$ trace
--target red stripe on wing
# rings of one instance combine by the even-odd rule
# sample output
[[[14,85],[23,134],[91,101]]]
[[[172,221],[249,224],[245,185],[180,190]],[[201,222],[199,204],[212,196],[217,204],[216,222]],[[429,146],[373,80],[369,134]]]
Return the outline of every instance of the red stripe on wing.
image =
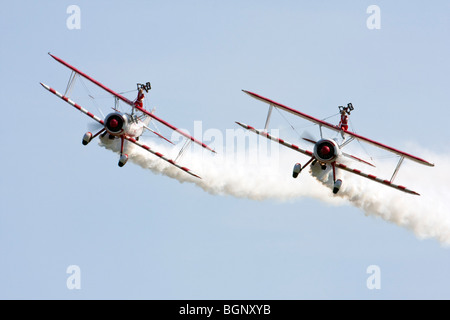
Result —
[[[61,59],[49,53],[49,55],[57,61],[64,65],[75,72],[79,74],[96,85],[100,87],[106,91],[112,94],[117,97],[121,100],[130,105],[133,106],[133,102],[118,93],[117,93],[104,85],[73,66]]]
[[[158,152],[154,151],[148,146],[143,144],[136,140],[136,139],[124,136],[124,138],[138,146],[151,153],[157,156],[161,159],[180,169],[193,176],[201,179],[201,177],[191,172],[191,170],[185,167],[182,167],[176,163],[175,162],[174,160],[166,158],[164,155]]]
[[[194,142],[200,145],[204,148],[209,150],[214,153],[216,153],[215,151],[208,146],[207,145],[191,136],[180,129],[172,125],[166,121],[158,117],[145,109],[138,106],[135,106],[136,109],[146,114],[157,121],[177,132]]]
[[[337,163],[336,162],[336,167],[340,168],[351,173],[353,173],[365,178],[367,178],[371,180],[382,184],[396,189],[404,192],[416,195],[420,195],[420,194],[403,186],[397,185],[385,179],[382,179],[375,176],[371,174],[368,174],[356,169],[353,169],[343,164]]]

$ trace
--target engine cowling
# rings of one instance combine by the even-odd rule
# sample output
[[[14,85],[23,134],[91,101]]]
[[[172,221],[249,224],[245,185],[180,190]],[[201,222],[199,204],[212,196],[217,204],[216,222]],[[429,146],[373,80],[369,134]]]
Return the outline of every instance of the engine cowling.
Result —
[[[111,113],[107,115],[104,122],[106,131],[112,135],[119,135],[123,133],[125,128],[127,127],[127,118],[122,115],[121,113],[115,112],[116,113]]]
[[[336,141],[329,139],[321,139],[315,144],[314,149],[314,155],[316,159],[320,162],[325,163],[330,163],[335,161],[336,159],[341,153],[339,146]]]

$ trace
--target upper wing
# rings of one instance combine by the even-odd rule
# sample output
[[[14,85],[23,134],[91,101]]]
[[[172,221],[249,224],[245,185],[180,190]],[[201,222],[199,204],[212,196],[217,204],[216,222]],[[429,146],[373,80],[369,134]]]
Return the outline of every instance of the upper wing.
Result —
[[[340,128],[327,122],[313,117],[301,112],[281,104],[252,92],[244,90],[241,90],[256,99],[274,106],[286,111],[295,115],[303,118],[316,124],[318,124],[328,128],[336,131],[340,131]]]
[[[352,132],[348,131],[344,131],[346,135],[347,134],[354,137],[359,140],[363,141],[367,143],[388,151],[421,164],[429,166],[434,166],[434,164],[427,161],[423,159],[418,157],[402,151],[391,147],[376,141],[367,138]]]
[[[160,118],[143,108],[138,107],[140,106],[135,106],[136,109],[146,114],[152,118],[163,124],[173,130],[179,133],[194,142],[209,150],[214,153],[216,153],[216,152],[204,143],[198,140],[186,133],[180,129],[172,125],[164,120]]]
[[[130,100],[118,93],[110,89],[104,85],[81,71],[63,60],[49,53],[50,56],[73,71],[77,73],[103,89],[108,92],[115,96],[127,104],[146,114],[152,118],[173,130],[179,133],[194,142],[211,151],[215,153],[215,151],[208,146],[202,142],[196,139],[183,131],[151,113],[145,109],[135,105],[133,101]]]
[[[346,134],[360,140],[403,157],[407,158],[418,163],[429,166],[434,166],[434,164],[427,161],[418,157],[399,150],[378,142],[364,137],[350,131],[344,131],[338,126],[334,125],[322,120],[318,119],[296,110],[281,104],[257,94],[249,91],[243,90],[247,94],[256,99],[264,102],[279,108],[297,116],[301,117],[307,120],[319,125],[338,132],[342,131]]]
[[[102,84],[96,80],[79,70],[61,59],[49,53],[50,56],[73,71],[77,73],[92,82],[106,91],[110,93],[131,106],[133,106],[133,102],[120,94],[115,92]]]

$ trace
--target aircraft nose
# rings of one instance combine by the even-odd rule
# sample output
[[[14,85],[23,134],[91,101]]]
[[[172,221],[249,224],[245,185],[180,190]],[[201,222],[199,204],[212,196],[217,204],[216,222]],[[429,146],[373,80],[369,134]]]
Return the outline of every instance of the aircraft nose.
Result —
[[[325,156],[329,154],[330,152],[330,148],[326,145],[325,145],[320,149],[320,153]]]
[[[111,119],[109,123],[109,126],[112,128],[116,128],[118,125],[118,121],[115,119]]]

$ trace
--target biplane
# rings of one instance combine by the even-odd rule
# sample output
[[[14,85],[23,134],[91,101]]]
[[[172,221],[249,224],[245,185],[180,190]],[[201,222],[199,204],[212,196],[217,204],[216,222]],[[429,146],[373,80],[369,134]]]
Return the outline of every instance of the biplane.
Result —
[[[404,186],[395,184],[394,180],[404,160],[408,159],[423,165],[434,167],[434,164],[423,159],[362,136],[348,130],[348,118],[351,112],[354,108],[350,102],[346,107],[339,105],[340,115],[340,122],[337,126],[327,122],[313,117],[250,91],[242,90],[244,92],[254,98],[265,103],[269,104],[269,108],[264,129],[260,130],[240,122],[235,122],[242,127],[266,138],[305,155],[310,158],[303,166],[299,163],[296,163],[293,168],[293,178],[297,178],[301,171],[305,169],[308,165],[320,165],[323,170],[331,167],[333,178],[333,193],[337,194],[342,185],[342,180],[336,178],[336,172],[338,168],[368,179],[410,194],[421,195],[415,191],[409,189]],[[389,180],[380,178],[374,175],[362,172],[361,170],[352,168],[343,163],[343,158],[346,157],[366,164],[370,166],[374,166],[373,164],[360,158],[342,151],[344,147],[354,140],[357,140],[385,150],[398,156],[399,160],[393,173]],[[270,135],[267,131],[273,108],[277,108],[284,111],[307,120],[319,126],[320,134],[320,139],[314,139],[303,137],[303,139],[314,145],[312,151],[305,149],[280,138]],[[321,128],[326,128],[339,133],[342,137],[343,142],[338,142],[337,138],[325,138]]]
[[[161,138],[171,143],[171,141],[156,131],[149,128],[149,121],[155,120],[174,131],[185,137],[187,142],[193,142],[214,153],[216,152],[205,144],[164,120],[144,108],[143,101],[145,95],[151,88],[151,84],[148,82],[144,84],[138,83],[137,88],[138,93],[136,98],[133,102],[121,94],[110,89],[91,77],[59,58],[49,53],[51,57],[68,68],[72,70],[65,93],[64,95],[44,83],[40,83],[43,87],[97,122],[101,125],[101,129],[97,133],[86,132],[82,139],[82,144],[86,145],[98,136],[103,137],[107,135],[111,139],[120,139],[120,155],[118,164],[121,168],[128,162],[128,155],[124,153],[124,145],[125,141],[134,144],[189,174],[195,177],[200,178],[200,177],[187,168],[178,164],[173,160],[156,151],[139,141],[139,137],[147,130],[155,134]],[[70,94],[77,76],[81,76],[107,92],[113,96],[115,100],[114,112],[109,113],[104,119],[100,118],[70,99]],[[131,107],[131,112],[120,112],[117,107],[120,101]]]

